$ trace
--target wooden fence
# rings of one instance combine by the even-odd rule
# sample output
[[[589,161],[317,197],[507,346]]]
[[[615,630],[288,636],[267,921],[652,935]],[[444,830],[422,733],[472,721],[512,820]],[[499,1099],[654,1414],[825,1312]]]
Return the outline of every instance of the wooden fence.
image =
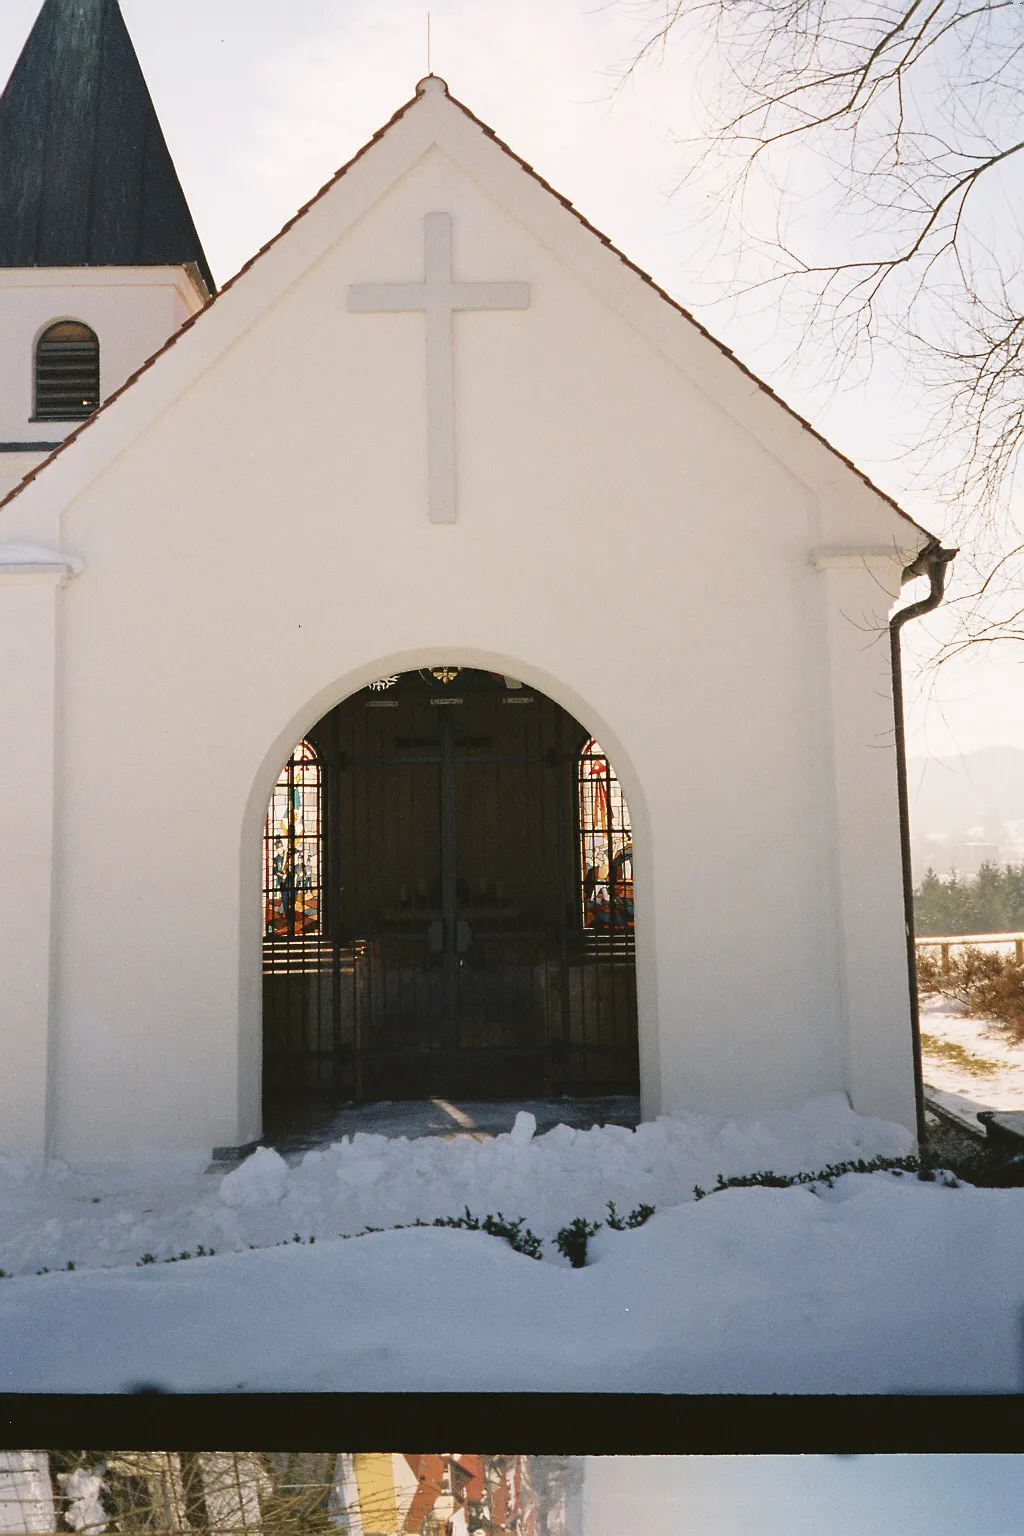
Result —
[[[946,936],[917,936],[915,942],[917,949],[936,948],[940,949],[940,965],[943,973],[948,973],[950,966],[950,948],[971,946],[982,947],[1002,946],[1008,949],[1010,944],[1014,945],[1015,959],[1017,964],[1024,964],[1024,933],[1020,932]]]

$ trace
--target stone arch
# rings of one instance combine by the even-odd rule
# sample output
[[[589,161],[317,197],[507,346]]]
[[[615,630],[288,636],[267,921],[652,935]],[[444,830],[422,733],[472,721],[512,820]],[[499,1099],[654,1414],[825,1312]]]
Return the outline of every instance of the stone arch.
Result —
[[[657,1041],[654,1008],[654,933],[649,897],[652,849],[642,785],[612,723],[572,688],[528,662],[478,650],[444,645],[377,658],[327,685],[292,716],[266,754],[253,779],[244,824],[241,855],[241,1002],[239,1051],[241,1123],[256,1133],[260,1124],[261,1106],[260,1078],[263,1048],[262,945],[259,905],[253,894],[260,889],[260,851],[268,802],[282,766],[297,741],[310,737],[318,724],[380,677],[414,673],[442,659],[452,666],[513,678],[581,724],[581,740],[597,734],[608,752],[629,803],[639,876],[637,887],[636,967],[639,992],[639,1054],[645,1105],[657,1105]]]

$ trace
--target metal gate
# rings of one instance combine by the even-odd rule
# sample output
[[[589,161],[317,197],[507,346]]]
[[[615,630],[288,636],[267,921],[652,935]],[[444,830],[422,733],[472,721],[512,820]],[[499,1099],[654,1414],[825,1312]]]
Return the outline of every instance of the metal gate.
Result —
[[[638,1091],[638,1070],[630,830],[625,806],[607,758],[581,725],[551,700],[510,679],[474,670],[440,666],[381,680],[333,709],[313,728],[283,771],[268,813],[264,863],[264,1082],[267,1101],[299,1095],[325,1103],[438,1096],[492,1098]]]

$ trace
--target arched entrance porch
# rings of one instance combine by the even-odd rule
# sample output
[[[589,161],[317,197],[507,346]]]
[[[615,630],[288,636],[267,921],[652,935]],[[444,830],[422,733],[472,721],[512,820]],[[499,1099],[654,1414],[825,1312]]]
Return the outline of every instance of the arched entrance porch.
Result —
[[[381,678],[329,710],[295,747],[273,791],[264,832],[263,1051],[264,1110],[270,1125],[299,1106],[407,1098],[499,1098],[636,1093],[638,1084],[631,824],[613,767],[586,727],[553,700],[513,678],[472,668],[436,665]]]

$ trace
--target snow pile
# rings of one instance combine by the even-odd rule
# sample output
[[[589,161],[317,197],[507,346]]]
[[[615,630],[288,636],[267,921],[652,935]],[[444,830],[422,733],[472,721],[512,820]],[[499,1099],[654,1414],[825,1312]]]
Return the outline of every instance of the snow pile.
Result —
[[[239,1167],[224,1176],[220,1185],[220,1198],[230,1206],[244,1208],[272,1205],[283,1199],[288,1178],[288,1166],[282,1157],[271,1148],[260,1147]]]
[[[535,1135],[537,1123],[534,1115],[526,1111],[518,1111],[512,1130],[508,1133],[510,1141],[515,1145],[524,1145],[530,1142]]]
[[[292,1168],[272,1149],[261,1148],[231,1173],[118,1169],[103,1175],[75,1174],[63,1167],[6,1180],[0,1167],[0,1267],[10,1275],[36,1275],[39,1270],[127,1266],[214,1249],[216,1254],[316,1237],[316,1241],[471,1211],[520,1218],[544,1241],[549,1262],[561,1262],[547,1240],[577,1216],[600,1222],[611,1199],[623,1216],[642,1203],[667,1208],[692,1199],[694,1186],[712,1187],[716,1179],[768,1168],[780,1173],[819,1169],[829,1163],[913,1151],[913,1139],[904,1128],[853,1114],[845,1098],[835,1093],[783,1111],[741,1121],[697,1114],[642,1123],[635,1132],[613,1125],[580,1131],[563,1125],[536,1137],[531,1115],[521,1112],[512,1131],[492,1138],[389,1137],[363,1133],[308,1153]]]
[[[307,1153],[295,1165],[263,1148],[234,1170],[122,1169],[89,1175],[58,1168],[41,1175],[0,1169],[0,1265],[17,1275],[0,1281],[0,1392],[119,1392],[143,1380],[176,1391],[339,1391],[986,1392],[1019,1390],[1019,1329],[1024,1293],[1024,1191],[978,1189],[884,1173],[845,1175],[832,1187],[728,1189],[696,1202],[693,1186],[765,1169],[786,1173],[913,1150],[906,1129],[853,1114],[841,1096],[827,1096],[791,1110],[740,1121],[696,1114],[623,1128],[537,1130],[532,1114],[521,1112],[512,1131],[489,1139],[357,1135]],[[543,1242],[540,1263],[485,1232],[409,1226],[345,1240],[341,1235],[455,1214],[465,1209],[523,1219]],[[590,1242],[586,1267],[571,1269],[550,1239],[577,1216],[605,1224]],[[647,1225],[619,1232],[606,1226],[609,1199],[623,1216],[641,1203],[657,1207]],[[87,1510],[90,1491],[83,1485],[74,1498]]]
[[[10,1280],[0,1285],[0,1389],[29,1392],[122,1391],[143,1379],[173,1391],[551,1391],[935,1393],[1019,1391],[1019,1322],[1024,1295],[1024,1199],[1020,1191],[957,1188],[881,1173],[845,1176],[834,1187],[730,1190],[659,1213],[637,1231],[599,1233],[586,1268],[576,1270],[516,1254],[499,1237],[430,1228],[235,1254],[183,1264]]]

